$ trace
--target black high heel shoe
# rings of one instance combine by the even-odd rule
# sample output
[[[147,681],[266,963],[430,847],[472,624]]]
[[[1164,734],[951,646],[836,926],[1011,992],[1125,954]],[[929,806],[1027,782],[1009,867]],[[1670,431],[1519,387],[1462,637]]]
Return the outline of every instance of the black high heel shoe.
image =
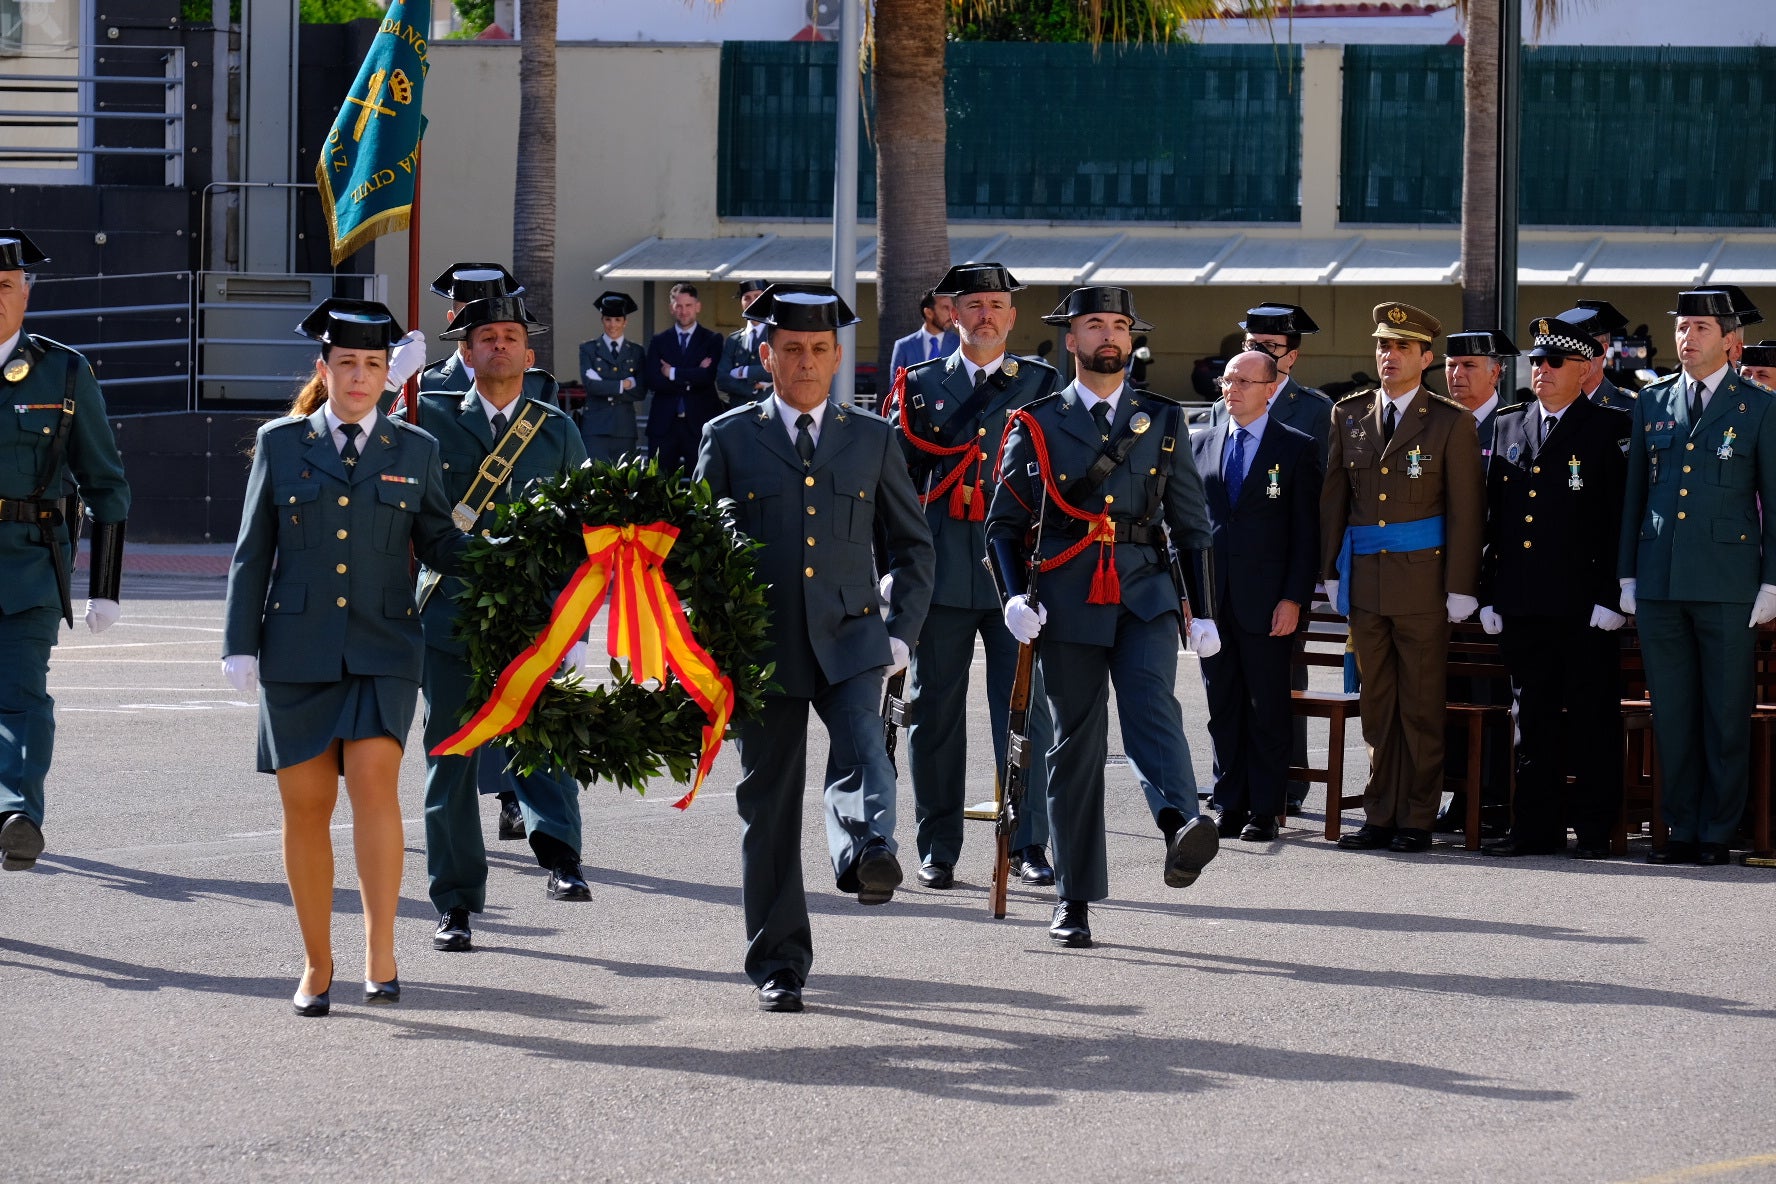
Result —
[[[313,995],[304,994],[298,989],[293,996],[292,1002],[295,1015],[306,1018],[323,1017],[330,1013],[330,989],[334,971],[330,964],[328,988],[320,993]]]
[[[388,1005],[398,1003],[402,994],[398,975],[389,981],[380,983],[367,978],[364,983],[364,1003],[372,1005]]]

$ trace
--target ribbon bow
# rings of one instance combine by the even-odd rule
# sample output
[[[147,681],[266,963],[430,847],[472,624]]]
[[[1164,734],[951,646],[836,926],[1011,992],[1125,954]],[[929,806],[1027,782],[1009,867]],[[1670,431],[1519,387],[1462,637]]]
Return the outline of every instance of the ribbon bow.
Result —
[[[610,656],[628,661],[632,680],[639,684],[651,679],[664,686],[669,669],[710,720],[703,730],[702,754],[690,791],[673,806],[688,809],[712,766],[733,710],[734,689],[693,635],[677,595],[665,578],[662,565],[679,535],[678,528],[664,522],[581,528],[587,555],[556,600],[544,631],[506,666],[486,703],[454,734],[434,748],[432,755],[468,755],[479,746],[518,727],[526,718],[568,650],[586,631],[609,595],[611,606],[606,645]]]

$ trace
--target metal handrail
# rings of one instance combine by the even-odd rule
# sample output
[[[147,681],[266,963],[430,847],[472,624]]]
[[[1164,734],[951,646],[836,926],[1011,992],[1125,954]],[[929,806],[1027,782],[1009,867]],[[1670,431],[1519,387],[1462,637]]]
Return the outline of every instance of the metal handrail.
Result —
[[[73,75],[67,74],[0,74],[0,82],[16,81],[27,82],[63,82],[144,85],[185,86],[183,77],[151,76]],[[173,55],[167,54],[161,60],[167,60]]]
[[[72,147],[6,146],[0,145],[0,158],[11,161],[52,160],[62,157],[80,155],[181,157],[182,149],[125,148],[119,147]]]
[[[73,111],[24,110],[0,110],[0,120],[13,119],[23,119],[28,117],[49,116],[59,119],[104,119],[172,121],[182,117],[177,114],[158,112],[119,112],[90,109],[81,109]],[[28,123],[10,122],[3,126],[52,126],[43,121],[36,120]],[[7,88],[5,93],[17,93],[14,88]]]
[[[31,312],[32,320],[62,317],[92,316],[97,317],[128,313],[165,312],[188,312],[190,307],[187,302],[174,303],[127,305],[110,305],[92,308],[48,309]]]

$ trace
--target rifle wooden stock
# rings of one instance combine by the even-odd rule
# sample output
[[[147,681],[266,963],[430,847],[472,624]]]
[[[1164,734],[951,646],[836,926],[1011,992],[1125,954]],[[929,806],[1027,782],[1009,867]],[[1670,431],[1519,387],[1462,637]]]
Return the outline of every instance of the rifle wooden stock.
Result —
[[[990,911],[995,919],[1003,919],[1006,914],[1009,873],[1010,842],[1021,818],[1032,756],[1028,724],[1035,652],[1035,644],[1021,644],[1009,700],[1006,762],[998,783],[999,797],[996,824],[996,853],[989,898]]]

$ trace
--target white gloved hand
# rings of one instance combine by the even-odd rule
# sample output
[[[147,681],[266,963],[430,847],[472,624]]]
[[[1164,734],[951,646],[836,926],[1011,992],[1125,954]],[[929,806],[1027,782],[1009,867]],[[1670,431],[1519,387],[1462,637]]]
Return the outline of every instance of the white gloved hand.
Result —
[[[1479,612],[1479,618],[1483,629],[1486,634],[1495,636],[1501,633],[1503,629],[1502,619],[1492,606],[1483,606]],[[1594,618],[1592,624],[1596,623]]]
[[[588,646],[585,640],[574,642],[567,650],[559,666],[560,674],[573,674],[582,672],[588,660]]]
[[[424,367],[426,360],[426,338],[422,331],[414,329],[396,342],[390,351],[388,377],[385,385],[387,390],[400,390],[412,376]]]
[[[1046,608],[1039,604],[1032,607],[1026,594],[1018,594],[1008,599],[1003,611],[1003,616],[1007,629],[1020,644],[1028,645],[1035,641],[1046,622]]]
[[[1622,613],[1631,616],[1635,615],[1637,606],[1636,594],[1637,580],[1633,578],[1623,578],[1618,581],[1622,590],[1619,602],[1619,606]]]
[[[222,662],[222,671],[226,680],[239,694],[251,694],[256,691],[258,683],[258,661],[256,655],[232,655],[224,658]]]
[[[1763,584],[1759,587],[1750,618],[1750,627],[1755,628],[1776,619],[1776,585]]]
[[[1195,616],[1188,627],[1188,637],[1191,650],[1201,658],[1214,657],[1220,650],[1222,645],[1217,626],[1213,620]]]
[[[101,633],[119,620],[121,616],[121,606],[117,601],[103,598],[88,599],[84,620],[90,631],[95,634]]]
[[[878,584],[878,595],[884,609],[891,607],[892,601],[892,592],[894,581],[892,573],[883,574]]]
[[[1449,593],[1446,597],[1446,605],[1447,617],[1451,623],[1458,623],[1473,615],[1480,606],[1477,599],[1472,596],[1454,593]]]
[[[1589,621],[1589,626],[1608,632],[1612,632],[1621,628],[1627,623],[1627,618],[1601,605],[1595,605]]]
[[[1334,612],[1339,612],[1339,596],[1340,582],[1336,580],[1328,580],[1324,582],[1328,603]]]
[[[910,648],[906,642],[899,638],[891,636],[889,639],[892,657],[889,669],[889,676],[895,675],[906,669],[910,661]]]

